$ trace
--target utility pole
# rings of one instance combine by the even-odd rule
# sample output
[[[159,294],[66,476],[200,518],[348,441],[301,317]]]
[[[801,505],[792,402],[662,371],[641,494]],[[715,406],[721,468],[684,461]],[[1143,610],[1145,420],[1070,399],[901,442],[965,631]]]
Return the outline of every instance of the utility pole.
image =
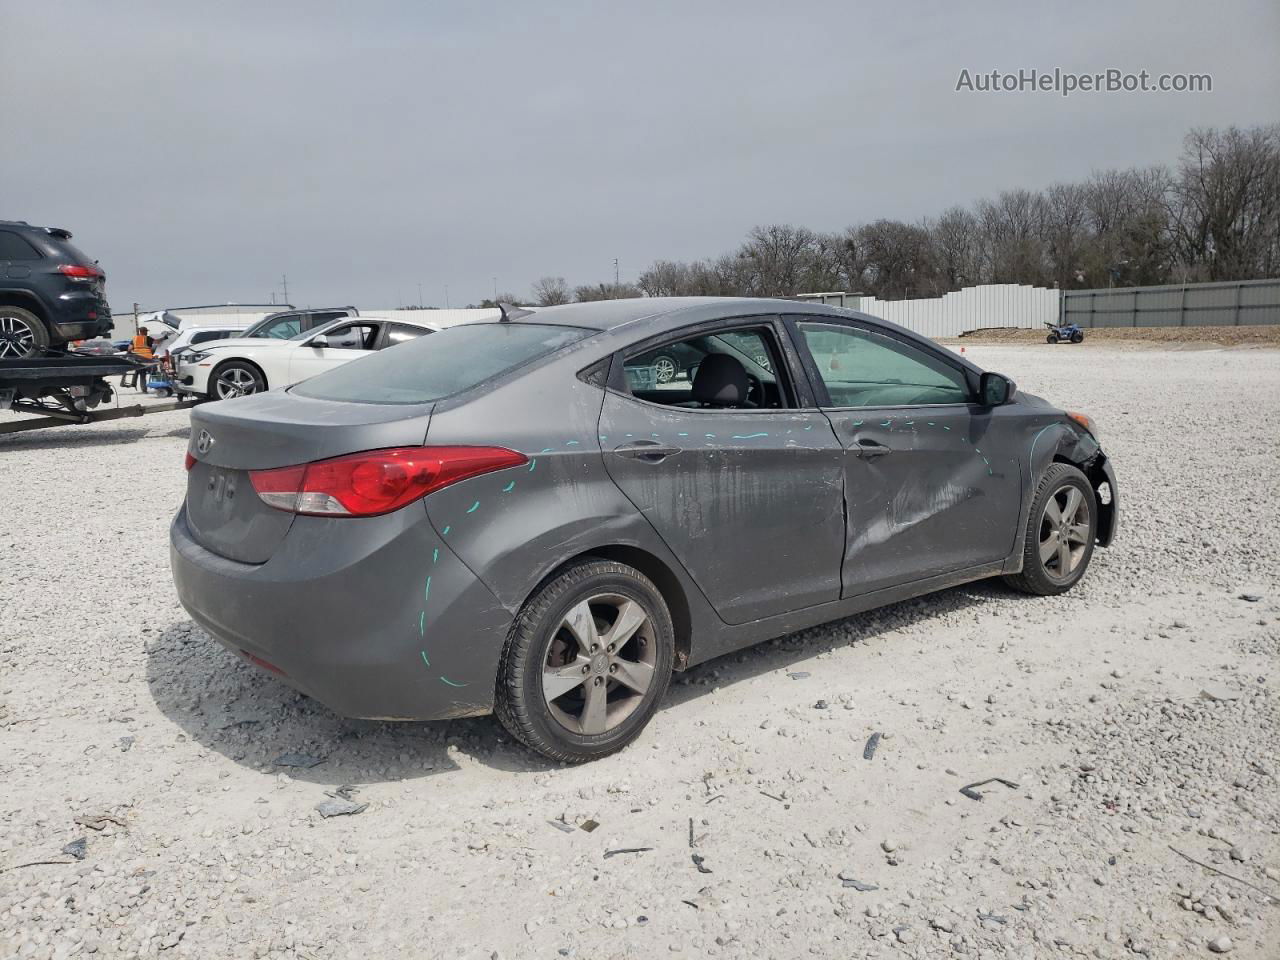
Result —
[[[287,274],[282,274],[283,299],[284,303],[288,304],[289,300],[287,280]]]
[[[498,293],[497,280],[496,276],[493,277],[493,281],[494,301],[497,302]]]
[[[446,309],[450,309],[451,307],[449,296],[449,288],[447,283],[444,288],[445,292],[446,305]]]
[[[423,306],[422,285],[420,281],[417,285],[419,295],[417,305],[419,309]]]
[[[620,279],[619,260],[616,256],[613,260],[613,264],[615,269],[615,287],[620,286]]]

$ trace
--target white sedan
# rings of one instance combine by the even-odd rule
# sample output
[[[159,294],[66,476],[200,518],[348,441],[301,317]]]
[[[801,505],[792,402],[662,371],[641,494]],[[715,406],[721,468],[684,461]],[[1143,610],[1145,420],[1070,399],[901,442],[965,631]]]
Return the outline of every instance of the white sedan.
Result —
[[[374,351],[393,346],[435,332],[439,327],[426,321],[361,316],[343,318],[286,340],[266,338],[238,338],[221,341],[194,352],[181,355],[175,374],[175,388],[182,393],[200,395],[219,400],[294,384]]]

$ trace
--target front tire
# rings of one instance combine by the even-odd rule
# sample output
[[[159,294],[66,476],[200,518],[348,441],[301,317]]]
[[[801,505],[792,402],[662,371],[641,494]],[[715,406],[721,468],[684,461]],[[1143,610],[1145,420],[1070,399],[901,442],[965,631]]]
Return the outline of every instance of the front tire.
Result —
[[[267,389],[265,377],[256,366],[246,361],[238,360],[230,360],[219,365],[213,372],[210,378],[209,395],[212,400],[222,400],[262,392]]]
[[[1084,334],[1080,331],[1075,331],[1070,338],[1071,343],[1076,344],[1082,343],[1084,339]]]
[[[0,360],[15,360],[37,356],[49,348],[51,342],[49,332],[42,321],[34,314],[22,308],[10,306],[0,306]]]
[[[650,580],[630,566],[609,561],[588,559],[575,563],[540,587],[522,608],[509,633],[499,667],[495,696],[495,713],[507,730],[526,746],[552,760],[578,764],[604,757],[629,745],[649,722],[668,687],[674,656],[674,631],[665,600]]]
[[[1095,492],[1084,474],[1074,466],[1056,462],[1050,464],[1041,477],[1031,508],[1024,537],[1022,572],[1004,578],[1007,584],[1020,591],[1036,595],[1058,595],[1070,590],[1083,576],[1090,562],[1095,543],[1097,527],[1097,508]]]

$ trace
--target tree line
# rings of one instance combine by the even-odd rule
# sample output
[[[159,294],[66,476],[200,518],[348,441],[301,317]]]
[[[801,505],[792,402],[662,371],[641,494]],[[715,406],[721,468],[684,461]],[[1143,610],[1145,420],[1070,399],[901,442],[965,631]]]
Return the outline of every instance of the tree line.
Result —
[[[715,295],[730,296],[782,296],[825,291],[859,292],[887,300],[937,296],[962,287],[993,283],[1018,283],[1066,289],[1266,278],[1280,275],[1280,123],[1249,128],[1196,129],[1188,133],[1175,165],[1096,172],[1081,182],[1058,183],[1041,190],[1012,189],[968,207],[957,206],[915,223],[885,218],[830,234],[786,224],[756,226],[735,250],[714,258],[692,261],[657,260],[635,282],[571,286],[562,276],[546,276],[535,282],[530,296],[499,295],[500,300],[541,305],[643,296]]]

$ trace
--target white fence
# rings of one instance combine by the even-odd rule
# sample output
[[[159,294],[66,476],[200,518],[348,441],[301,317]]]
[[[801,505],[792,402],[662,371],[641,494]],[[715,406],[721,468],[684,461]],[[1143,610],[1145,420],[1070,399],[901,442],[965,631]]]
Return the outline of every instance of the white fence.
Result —
[[[1059,321],[1059,290],[1014,284],[993,284],[966,288],[936,298],[890,301],[882,301],[872,296],[832,293],[802,295],[801,299],[815,300],[860,311],[889,321],[930,337],[953,337],[970,330],[1000,327],[1039,328],[1045,323]]]

